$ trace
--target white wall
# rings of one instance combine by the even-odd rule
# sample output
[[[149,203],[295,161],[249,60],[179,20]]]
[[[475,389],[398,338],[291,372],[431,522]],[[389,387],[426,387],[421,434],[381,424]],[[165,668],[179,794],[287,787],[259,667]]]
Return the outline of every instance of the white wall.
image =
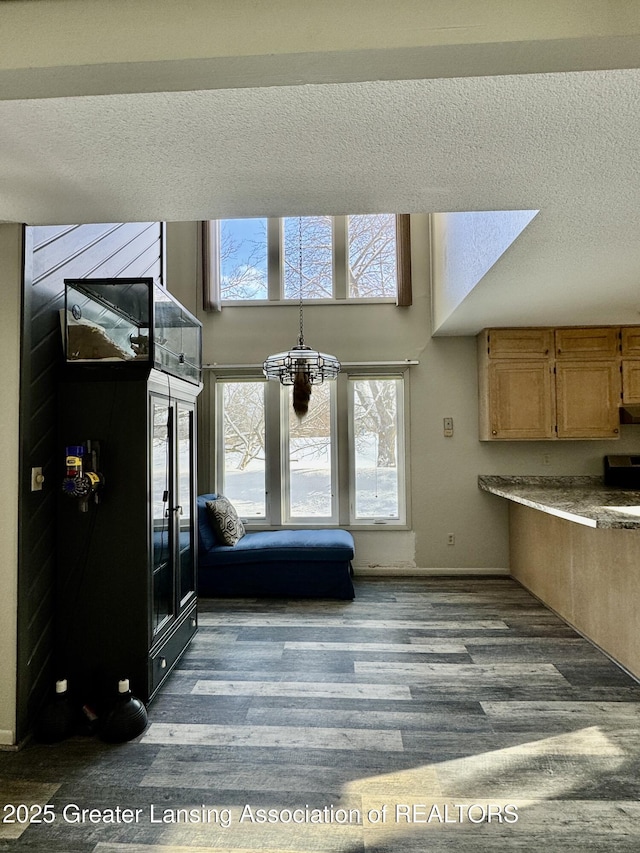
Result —
[[[420,364],[409,369],[410,414],[409,471],[411,486],[412,528],[411,533],[373,532],[355,534],[359,563],[411,565],[426,569],[506,569],[508,562],[507,502],[477,490],[478,474],[600,474],[605,453],[640,451],[640,426],[622,426],[620,441],[522,442],[486,443],[478,441],[476,343],[472,337],[430,337],[428,278],[428,217],[412,216],[413,307],[402,309],[389,305],[305,306],[305,337],[312,346],[337,355],[343,361],[418,359]],[[196,280],[196,226],[192,223],[179,223],[167,225],[167,282],[170,289],[204,321],[204,362],[260,363],[268,353],[285,350],[294,343],[297,331],[297,307],[227,307],[219,314],[201,315]],[[443,437],[442,418],[454,417],[454,437]],[[455,533],[455,546],[447,545],[447,533]]]
[[[22,225],[0,224],[0,292],[2,296],[2,309],[0,313],[0,338],[3,343],[3,400],[0,409],[0,480],[2,487],[0,491],[0,661],[0,744],[10,745],[15,743],[16,723],[17,616],[18,503],[19,477],[19,391],[20,369],[22,256]]]

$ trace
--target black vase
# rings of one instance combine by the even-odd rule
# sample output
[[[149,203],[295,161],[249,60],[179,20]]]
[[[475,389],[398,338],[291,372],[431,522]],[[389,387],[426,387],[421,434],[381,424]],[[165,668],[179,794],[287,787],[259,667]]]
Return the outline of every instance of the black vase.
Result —
[[[36,721],[34,728],[34,738],[41,743],[51,744],[59,742],[76,733],[79,721],[79,716],[69,697],[66,679],[56,681],[55,694],[45,705]]]
[[[107,715],[101,728],[100,736],[104,740],[111,743],[119,743],[131,740],[143,732],[147,726],[148,718],[144,703],[132,695],[127,678],[118,682],[118,696],[113,706]]]

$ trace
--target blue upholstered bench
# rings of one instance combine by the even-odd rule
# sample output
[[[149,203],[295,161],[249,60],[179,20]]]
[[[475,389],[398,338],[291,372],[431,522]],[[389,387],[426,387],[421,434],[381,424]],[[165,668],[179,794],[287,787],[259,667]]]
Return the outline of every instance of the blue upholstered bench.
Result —
[[[197,500],[199,541],[198,562],[198,593],[204,597],[236,597],[329,598],[350,600],[354,598],[351,564],[354,554],[353,536],[347,531],[339,529],[293,529],[255,532],[248,532],[233,546],[217,545],[206,508],[206,501],[213,499],[215,494],[200,495]]]

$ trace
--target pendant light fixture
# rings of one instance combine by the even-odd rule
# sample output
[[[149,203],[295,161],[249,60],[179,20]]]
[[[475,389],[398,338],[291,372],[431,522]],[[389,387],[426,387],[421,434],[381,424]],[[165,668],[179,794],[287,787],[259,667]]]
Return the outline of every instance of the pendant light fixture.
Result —
[[[263,365],[263,373],[267,379],[278,380],[281,384],[294,386],[293,395],[293,408],[300,419],[306,414],[312,386],[322,383],[326,380],[335,380],[342,366],[336,357],[312,349],[304,344],[303,288],[302,217],[298,217],[299,256],[299,330],[298,343],[288,351],[268,356]]]

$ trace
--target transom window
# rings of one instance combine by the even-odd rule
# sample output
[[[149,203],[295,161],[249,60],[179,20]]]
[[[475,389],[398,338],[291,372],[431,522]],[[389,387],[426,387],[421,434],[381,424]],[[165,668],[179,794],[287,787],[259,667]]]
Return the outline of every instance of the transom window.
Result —
[[[289,217],[278,219],[255,218],[217,220],[211,230],[215,249],[210,253],[213,275],[222,302],[286,301],[299,299],[300,295],[306,300],[396,300],[398,291],[398,252],[397,218],[395,214]]]
[[[384,524],[403,525],[405,520],[404,389],[403,375],[349,375],[343,372],[336,381],[313,387],[308,414],[300,421],[292,411],[291,388],[257,379],[217,379],[216,384],[216,488],[232,501],[244,519],[262,524],[351,525]]]
[[[216,222],[216,230],[218,246],[218,274],[221,298],[225,300],[266,300],[268,296],[267,243],[267,219],[229,219]]]

